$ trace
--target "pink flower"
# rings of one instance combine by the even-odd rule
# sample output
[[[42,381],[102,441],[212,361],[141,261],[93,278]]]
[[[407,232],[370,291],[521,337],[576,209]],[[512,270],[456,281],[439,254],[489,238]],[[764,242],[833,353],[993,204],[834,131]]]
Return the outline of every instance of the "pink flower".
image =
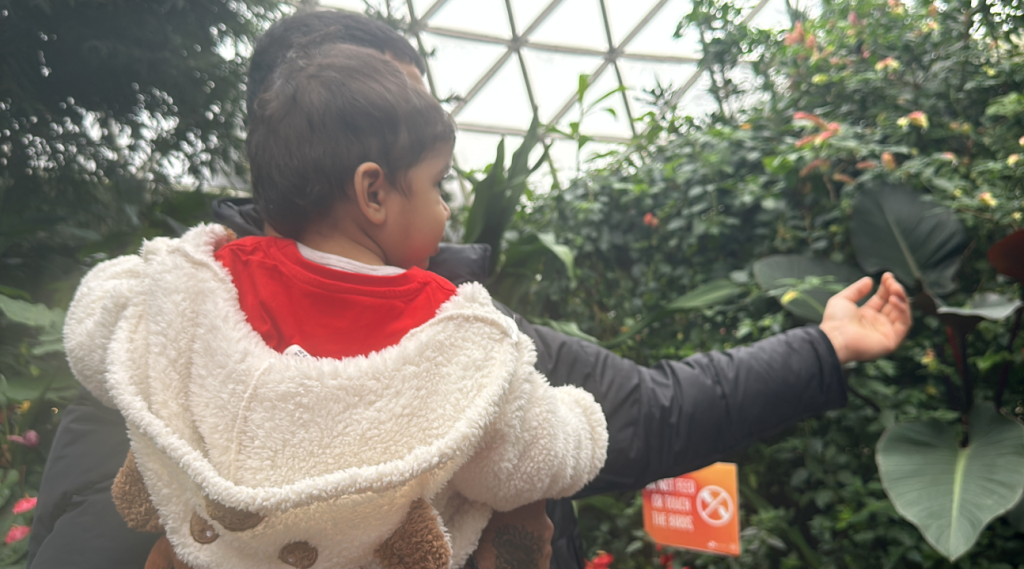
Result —
[[[29,430],[24,433],[24,436],[14,435],[8,435],[8,439],[13,442],[23,445],[29,448],[34,448],[38,446],[40,441],[38,433],[33,430]]]
[[[851,11],[848,15],[847,20],[850,24],[855,26],[860,24],[861,22],[859,18],[855,12]]]
[[[21,540],[27,537],[31,530],[30,526],[13,525],[8,532],[5,540],[5,544],[8,545]]]
[[[649,212],[644,215],[643,220],[644,224],[649,227],[656,228],[659,224],[659,220],[653,213]]]
[[[37,497],[26,497],[17,501],[13,507],[13,513],[16,515],[24,513],[32,510],[36,507],[37,501]]]

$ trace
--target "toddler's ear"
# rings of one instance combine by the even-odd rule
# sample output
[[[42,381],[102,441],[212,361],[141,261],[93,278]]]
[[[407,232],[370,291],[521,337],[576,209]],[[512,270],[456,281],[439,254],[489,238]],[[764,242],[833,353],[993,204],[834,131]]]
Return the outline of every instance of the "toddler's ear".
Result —
[[[386,219],[385,203],[390,187],[383,169],[378,164],[371,162],[364,162],[357,168],[353,177],[353,190],[354,196],[362,213],[368,220],[377,225],[383,224]]]

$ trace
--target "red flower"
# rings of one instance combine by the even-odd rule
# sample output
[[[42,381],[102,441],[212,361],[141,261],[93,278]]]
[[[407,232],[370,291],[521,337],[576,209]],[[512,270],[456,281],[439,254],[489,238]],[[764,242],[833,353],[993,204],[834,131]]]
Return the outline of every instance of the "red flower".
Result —
[[[674,559],[674,554],[662,554],[659,558],[659,564],[664,567],[670,567]]]
[[[644,215],[643,219],[643,223],[647,226],[654,228],[658,227],[659,220],[653,213],[649,212]]]
[[[586,560],[585,569],[609,569],[611,564],[614,560],[614,558],[611,554],[601,551],[591,560]]]
[[[26,497],[17,501],[13,507],[13,513],[16,515],[24,513],[32,510],[36,507],[37,501],[37,497]]]
[[[8,545],[21,540],[27,537],[31,530],[30,526],[13,525],[8,532],[5,540],[5,544]]]

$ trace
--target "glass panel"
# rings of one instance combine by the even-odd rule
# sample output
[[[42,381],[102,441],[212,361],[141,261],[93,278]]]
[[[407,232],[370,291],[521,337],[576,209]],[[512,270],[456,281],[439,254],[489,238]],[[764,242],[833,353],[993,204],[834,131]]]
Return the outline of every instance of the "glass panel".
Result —
[[[525,61],[535,99],[538,105],[540,119],[545,122],[550,121],[566,102],[578,91],[578,78],[580,74],[590,74],[600,66],[602,58],[595,56],[568,54],[525,48],[521,52]]]
[[[422,18],[425,13],[435,4],[436,4],[438,0],[412,0],[413,9],[417,18]]]
[[[634,117],[638,117],[647,112],[660,110],[650,105],[651,97],[642,91],[652,89],[660,86],[666,89],[678,88],[685,84],[697,70],[698,66],[694,63],[657,62],[619,58],[619,68],[623,76],[623,80],[631,90],[630,102],[634,113]]]
[[[700,73],[698,80],[693,85],[680,99],[677,106],[677,111],[678,115],[697,117],[711,112],[717,110],[717,104],[707,91],[710,85],[710,81],[706,73]]]
[[[755,28],[780,30],[787,29],[791,27],[790,19],[785,0],[770,0],[754,17],[751,21],[750,25]]]
[[[553,0],[512,0],[511,5],[515,24],[517,32],[521,35],[531,26],[539,15]]]
[[[361,0],[320,0],[319,4],[324,7],[335,8],[362,13],[366,11],[366,4]]]
[[[464,96],[507,50],[503,45],[447,37],[425,32],[422,35],[423,44],[427,51],[434,51],[429,60],[430,71],[438,97],[443,99],[453,95]]]
[[[565,0],[548,17],[528,39],[532,42],[554,45],[578,47],[602,51],[608,51],[607,35],[597,0]]]
[[[604,0],[614,43],[618,45],[649,12],[656,5],[658,0]]]
[[[624,49],[628,53],[639,53],[651,55],[664,55],[694,57],[699,57],[700,51],[700,44],[690,34],[679,40],[673,38],[677,26],[684,16],[689,13],[692,8],[690,0],[670,0],[630,44]]]
[[[455,116],[459,124],[463,124],[520,129],[526,129],[532,120],[533,113],[529,103],[519,64],[515,57],[510,57],[480,91]]]
[[[503,0],[448,0],[429,21],[431,27],[470,32],[505,39],[510,39],[511,35],[506,8]]]
[[[481,133],[463,130],[458,133],[455,151],[455,158],[462,170],[479,170],[492,163],[495,158],[497,145],[503,135],[487,133]],[[506,163],[510,160],[512,151],[522,142],[520,137],[511,136],[506,139]]]

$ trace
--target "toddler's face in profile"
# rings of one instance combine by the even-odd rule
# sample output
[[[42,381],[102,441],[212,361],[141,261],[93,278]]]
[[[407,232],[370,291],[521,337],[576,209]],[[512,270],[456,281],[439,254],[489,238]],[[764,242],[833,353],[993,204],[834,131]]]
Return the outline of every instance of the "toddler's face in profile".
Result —
[[[388,220],[380,243],[385,250],[389,264],[404,268],[417,267],[426,269],[431,256],[437,254],[451,211],[442,196],[441,183],[450,173],[453,149],[452,145],[445,144],[430,152],[417,164],[406,173],[404,180],[404,198],[397,201],[394,210],[388,209]]]

